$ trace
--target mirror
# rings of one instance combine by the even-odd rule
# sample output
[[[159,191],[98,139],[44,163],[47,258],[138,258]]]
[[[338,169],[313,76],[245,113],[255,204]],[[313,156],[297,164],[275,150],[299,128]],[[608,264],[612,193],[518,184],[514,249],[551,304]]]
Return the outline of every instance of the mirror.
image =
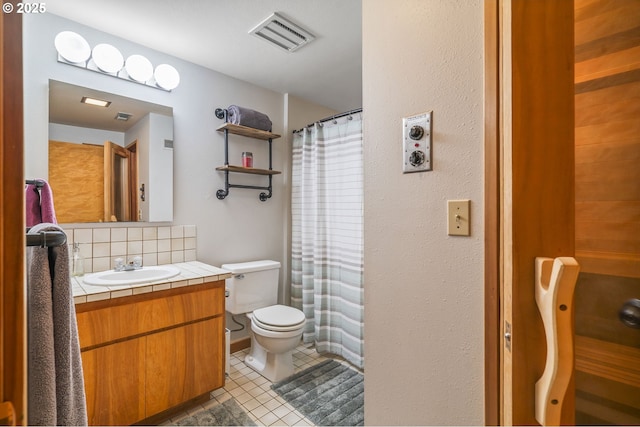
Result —
[[[152,222],[173,220],[173,115],[172,108],[57,81],[49,80],[49,183],[54,190],[57,220],[61,223],[136,221]]]

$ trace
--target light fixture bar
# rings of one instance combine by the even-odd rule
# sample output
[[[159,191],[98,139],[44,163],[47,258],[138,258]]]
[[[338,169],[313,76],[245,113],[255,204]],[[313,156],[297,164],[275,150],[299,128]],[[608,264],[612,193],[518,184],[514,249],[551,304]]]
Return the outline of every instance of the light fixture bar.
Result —
[[[89,97],[82,97],[81,102],[87,104],[102,107],[108,107],[111,103],[110,101],[106,101]]]
[[[170,92],[178,86],[180,79],[178,71],[172,66],[168,64],[161,64],[154,68],[150,61],[142,55],[130,55],[125,62],[121,52],[115,47],[105,43],[99,44],[92,49],[84,38],[75,32],[63,31],[58,34],[55,39],[55,47],[58,53],[58,62],[63,63],[136,83]],[[94,105],[109,106],[100,104],[91,104]]]

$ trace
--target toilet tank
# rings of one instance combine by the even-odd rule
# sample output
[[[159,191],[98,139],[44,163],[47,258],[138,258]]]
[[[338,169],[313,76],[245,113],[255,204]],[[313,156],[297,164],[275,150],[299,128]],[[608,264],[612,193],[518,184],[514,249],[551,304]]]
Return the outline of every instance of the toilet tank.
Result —
[[[278,287],[280,263],[276,261],[266,260],[239,263],[227,264],[222,265],[221,268],[232,273],[232,277],[226,280],[226,288],[228,292],[228,296],[225,300],[226,304],[225,310],[233,314],[249,313],[257,309],[277,304]]]

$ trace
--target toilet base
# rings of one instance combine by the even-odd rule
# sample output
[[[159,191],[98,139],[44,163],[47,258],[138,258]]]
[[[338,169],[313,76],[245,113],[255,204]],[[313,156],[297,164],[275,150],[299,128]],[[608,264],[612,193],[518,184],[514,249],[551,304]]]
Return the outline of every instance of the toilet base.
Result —
[[[255,339],[252,332],[251,343],[251,348],[250,352],[244,359],[245,364],[270,381],[274,383],[282,380],[294,374],[294,368],[292,354],[292,350],[277,354],[266,351]]]

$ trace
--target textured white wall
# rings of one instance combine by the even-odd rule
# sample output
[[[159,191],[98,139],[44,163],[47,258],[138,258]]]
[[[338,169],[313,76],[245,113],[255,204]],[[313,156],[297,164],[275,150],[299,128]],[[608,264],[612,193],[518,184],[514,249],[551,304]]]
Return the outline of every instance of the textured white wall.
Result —
[[[478,0],[363,0],[363,60],[365,191],[365,424],[385,425],[483,425],[483,170],[483,63],[482,2]],[[433,172],[401,174],[401,118],[433,109]],[[446,205],[447,199],[471,199],[471,237],[447,236]]]
[[[174,205],[173,207],[174,190],[173,186],[174,168],[174,152],[173,148],[165,148],[165,140],[173,141],[174,137],[173,118],[153,113],[149,113],[149,139],[148,143],[149,157],[149,179],[145,189],[149,205],[149,212],[148,221],[171,221],[173,217]]]

